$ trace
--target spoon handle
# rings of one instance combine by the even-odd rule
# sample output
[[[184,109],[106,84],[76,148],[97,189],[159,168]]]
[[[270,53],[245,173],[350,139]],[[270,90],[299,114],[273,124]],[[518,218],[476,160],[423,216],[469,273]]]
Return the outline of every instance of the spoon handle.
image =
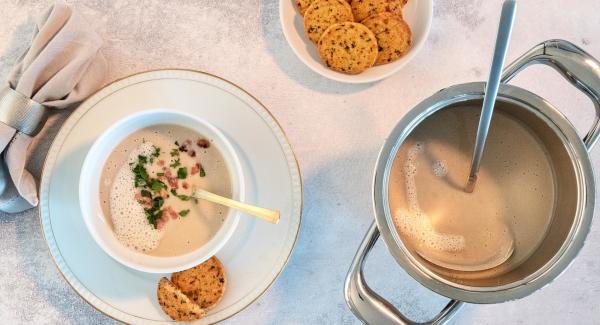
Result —
[[[280,216],[280,212],[276,210],[273,210],[255,206],[237,201],[235,200],[218,195],[201,189],[197,189],[192,196],[199,199],[203,199],[235,209],[265,220],[275,224],[279,223]]]
[[[489,77],[485,91],[483,105],[476,137],[475,146],[468,180],[465,188],[465,192],[471,193],[474,189],[490,125],[501,78],[502,68],[503,68],[513,24],[516,8],[516,0],[507,0],[503,3],[492,63]]]

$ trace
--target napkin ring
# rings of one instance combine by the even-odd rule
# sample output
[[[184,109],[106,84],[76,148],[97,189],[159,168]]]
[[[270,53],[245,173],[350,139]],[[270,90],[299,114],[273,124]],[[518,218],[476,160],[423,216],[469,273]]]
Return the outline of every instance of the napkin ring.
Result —
[[[17,130],[30,136],[34,136],[41,130],[47,119],[46,107],[7,86],[0,89],[0,122],[1,122]]]

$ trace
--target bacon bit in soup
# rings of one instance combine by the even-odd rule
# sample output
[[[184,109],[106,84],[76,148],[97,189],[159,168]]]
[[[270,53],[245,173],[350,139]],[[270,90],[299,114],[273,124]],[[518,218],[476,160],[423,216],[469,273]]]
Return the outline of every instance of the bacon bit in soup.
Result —
[[[179,187],[178,183],[177,178],[169,178],[168,180],[169,186],[170,186],[175,189],[178,189]]]
[[[166,212],[160,211],[164,213],[163,214],[161,218],[157,221],[157,229],[163,229],[166,225],[170,219]]]
[[[196,157],[196,151],[194,150],[190,150],[188,153],[189,156],[192,157]]]
[[[163,219],[164,217],[158,220],[156,225],[156,229],[162,230],[164,227],[166,223],[167,222]]]
[[[186,144],[181,145],[179,148],[178,148],[180,152],[187,152],[188,150],[188,145]]]
[[[205,148],[205,149],[210,147],[210,143],[207,139],[201,138],[197,140],[196,144],[201,148]]]
[[[167,183],[173,188],[177,189],[178,187],[178,180],[176,175],[173,175],[173,172],[169,169],[168,168],[165,172],[165,176],[167,180]]]
[[[140,193],[135,193],[134,198],[137,202],[141,204],[142,206],[147,207],[151,206],[152,200],[152,198],[150,197],[145,197]]]
[[[160,166],[164,166],[165,164],[165,160],[161,159],[159,160],[158,161],[158,165]]]
[[[168,206],[164,208],[164,213],[169,217],[174,220],[178,218],[178,215],[176,211],[171,208],[171,207]]]
[[[200,166],[201,167],[199,163],[195,163],[197,164],[193,166],[190,171],[190,174],[193,175],[197,174],[200,170]]]
[[[160,195],[163,198],[169,198],[169,194],[167,190],[163,188],[162,190],[161,188]]]
[[[183,189],[188,189],[189,187],[189,186],[188,182],[184,181],[183,180],[182,185]]]

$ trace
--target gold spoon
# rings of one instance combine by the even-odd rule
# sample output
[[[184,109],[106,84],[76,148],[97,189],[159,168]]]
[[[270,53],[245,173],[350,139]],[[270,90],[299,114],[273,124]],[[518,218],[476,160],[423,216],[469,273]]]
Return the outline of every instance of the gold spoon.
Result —
[[[267,221],[276,224],[279,222],[280,216],[280,212],[277,210],[273,210],[255,206],[227,198],[201,189],[197,189],[193,192],[192,196],[198,199],[202,199],[238,210]]]

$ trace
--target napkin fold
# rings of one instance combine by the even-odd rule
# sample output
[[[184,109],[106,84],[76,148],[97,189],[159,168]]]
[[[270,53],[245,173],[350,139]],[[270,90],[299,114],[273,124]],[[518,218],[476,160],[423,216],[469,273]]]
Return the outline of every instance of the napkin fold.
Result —
[[[0,161],[0,210],[10,213],[23,211],[37,205],[38,201],[36,181],[25,168],[32,140],[45,122],[49,110],[66,108],[83,100],[103,84],[107,65],[100,51],[102,39],[80,15],[64,4],[56,4],[43,14],[37,23],[35,35],[30,47],[8,76],[7,85],[0,87],[0,150],[2,154]]]

